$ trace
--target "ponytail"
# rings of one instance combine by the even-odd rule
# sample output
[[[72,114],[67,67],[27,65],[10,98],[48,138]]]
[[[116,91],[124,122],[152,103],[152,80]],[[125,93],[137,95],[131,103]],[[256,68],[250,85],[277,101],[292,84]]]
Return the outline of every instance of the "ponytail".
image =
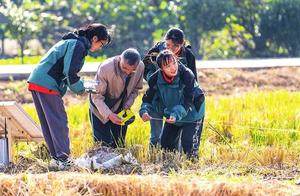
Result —
[[[74,31],[74,32],[76,35],[85,37],[89,40],[92,41],[92,40],[95,35],[98,39],[99,40],[107,40],[108,45],[111,41],[111,37],[109,34],[106,26],[100,23],[93,23],[83,27],[82,27]]]
[[[83,29],[78,29],[74,31],[75,34],[79,36],[83,36],[86,37],[86,31]]]

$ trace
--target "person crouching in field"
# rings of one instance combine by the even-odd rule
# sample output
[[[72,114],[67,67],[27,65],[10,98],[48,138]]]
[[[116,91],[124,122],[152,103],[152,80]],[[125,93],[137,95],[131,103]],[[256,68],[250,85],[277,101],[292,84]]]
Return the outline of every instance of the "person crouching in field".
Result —
[[[94,23],[75,31],[64,35],[60,41],[52,47],[42,59],[38,66],[33,70],[28,79],[28,89],[32,92],[33,100],[40,121],[43,134],[44,137],[52,158],[49,167],[64,170],[71,166],[72,162],[69,157],[70,153],[69,130],[68,125],[67,116],[62,98],[66,92],[68,87],[73,92],[77,94],[81,94],[85,92],[83,82],[77,74],[81,69],[83,65],[85,57],[89,51],[94,52],[101,49],[105,45],[109,43],[111,39],[106,26],[98,23]]]
[[[144,79],[148,82],[151,75],[158,69],[159,69],[156,62],[156,58],[159,53],[164,50],[167,49],[173,52],[178,60],[192,71],[195,77],[196,82],[197,80],[197,72],[196,68],[195,57],[191,50],[191,46],[185,44],[185,38],[184,33],[181,29],[175,28],[170,28],[165,35],[164,40],[165,41],[159,42],[148,51],[146,56],[144,57],[143,61],[145,65]],[[150,120],[151,129],[150,144],[154,146],[160,144],[160,140],[163,124],[163,122],[161,121]],[[162,118],[163,114],[157,113],[158,114],[153,113],[153,117]]]
[[[181,143],[184,153],[186,153],[189,158],[197,158],[201,134],[202,132],[205,108],[205,98],[203,92],[199,86],[192,71],[180,63],[172,52],[168,50],[164,50],[157,56],[157,64],[160,69],[153,74],[148,81],[149,86],[142,100],[143,100],[140,111],[140,115],[143,121],[155,120],[162,121],[162,119],[152,118],[152,113],[161,112],[166,119],[161,138],[161,148],[172,151],[178,149],[180,134],[181,136]]]
[[[138,95],[139,90],[143,89],[143,78],[144,66],[139,53],[136,49],[130,48],[124,51],[123,51],[121,55],[110,58],[103,62],[99,67],[94,80],[99,81],[99,84],[96,88],[97,94],[91,94],[90,99],[90,119],[92,126],[94,138],[95,142],[101,142],[103,145],[115,148],[118,147],[124,147],[125,138],[128,124],[122,125],[122,119],[117,114],[124,109],[128,109],[133,105],[134,101]]]

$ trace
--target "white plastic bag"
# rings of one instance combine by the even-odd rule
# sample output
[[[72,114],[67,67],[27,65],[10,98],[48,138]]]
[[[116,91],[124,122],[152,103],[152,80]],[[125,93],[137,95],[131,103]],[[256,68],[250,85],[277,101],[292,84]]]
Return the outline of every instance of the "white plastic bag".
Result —
[[[96,91],[98,84],[99,86],[99,81],[93,80],[83,80],[84,87],[86,92],[93,93],[97,93],[97,89]]]

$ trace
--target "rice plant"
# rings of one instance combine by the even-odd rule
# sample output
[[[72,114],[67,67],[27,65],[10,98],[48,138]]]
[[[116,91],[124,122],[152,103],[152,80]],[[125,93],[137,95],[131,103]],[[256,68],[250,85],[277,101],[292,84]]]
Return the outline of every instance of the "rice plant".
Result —
[[[215,97],[207,97],[207,109],[204,129],[201,140],[200,153],[200,162],[205,163],[215,164],[235,162],[248,164],[265,165],[270,165],[288,163],[299,163],[299,157],[295,155],[300,153],[299,137],[300,125],[300,93],[284,91],[266,92],[255,91],[239,95]],[[74,105],[68,104],[67,110],[70,132],[72,156],[78,157],[94,145],[88,112],[88,102],[82,104]],[[149,123],[145,123],[137,116],[135,123],[129,126],[126,139],[126,148],[138,149],[136,155],[139,161],[146,162],[153,160],[152,150],[150,154],[149,147],[150,127]],[[38,122],[34,107],[31,105],[24,105],[25,110]],[[141,103],[141,96],[139,96],[131,109],[137,114]],[[26,146],[20,145],[18,151],[26,150]],[[158,154],[158,151],[154,151]]]

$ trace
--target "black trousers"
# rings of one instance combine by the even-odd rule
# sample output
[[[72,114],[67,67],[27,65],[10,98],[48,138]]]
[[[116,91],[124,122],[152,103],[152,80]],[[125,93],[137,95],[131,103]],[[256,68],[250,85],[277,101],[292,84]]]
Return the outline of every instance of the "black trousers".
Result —
[[[203,127],[203,122],[204,118],[197,121],[195,121],[191,123],[184,123],[180,126],[168,123],[165,123],[163,130],[163,132],[161,138],[161,144],[162,148],[168,150],[173,151],[178,150],[180,138],[181,138],[181,146],[183,150],[184,153],[190,158],[198,158],[198,153],[200,142],[201,135]]]
[[[114,148],[120,147],[121,148],[125,147],[125,139],[127,130],[127,126],[123,126],[115,124],[110,121],[104,124],[90,111],[89,113],[90,115],[90,119],[93,131],[94,141],[97,142],[101,142],[102,144],[103,145]]]

